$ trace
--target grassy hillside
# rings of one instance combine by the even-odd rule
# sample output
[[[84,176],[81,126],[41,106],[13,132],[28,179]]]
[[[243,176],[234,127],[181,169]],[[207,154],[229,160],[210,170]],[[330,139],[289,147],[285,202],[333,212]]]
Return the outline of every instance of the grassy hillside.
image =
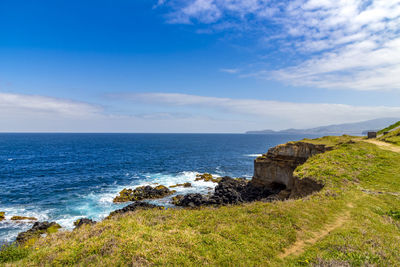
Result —
[[[379,131],[378,130],[378,134],[383,134],[383,133],[391,130],[395,128],[400,127],[400,121],[397,122]]]
[[[386,135],[380,137],[379,139],[386,142],[398,145],[400,145],[400,129],[397,129],[391,132]],[[400,126],[400,122],[397,122],[398,126],[394,127],[395,128]]]
[[[51,235],[25,247],[7,249],[0,253],[0,262],[20,266],[53,264],[62,265],[122,266],[127,265],[141,266],[152,265],[185,265],[190,266],[207,265],[276,266],[305,266],[315,264],[326,266],[358,266],[369,264],[384,266],[393,266],[400,265],[400,255],[397,248],[400,243],[400,182],[400,153],[391,152],[359,140],[348,142],[352,137],[328,137],[312,141],[319,143],[327,143],[337,146],[335,150],[314,156],[296,170],[296,175],[301,178],[311,177],[324,183],[325,187],[320,192],[302,199],[270,203],[257,202],[235,206],[225,206],[220,208],[145,210],[135,212],[103,221],[93,226],[85,226],[72,232],[61,232]]]

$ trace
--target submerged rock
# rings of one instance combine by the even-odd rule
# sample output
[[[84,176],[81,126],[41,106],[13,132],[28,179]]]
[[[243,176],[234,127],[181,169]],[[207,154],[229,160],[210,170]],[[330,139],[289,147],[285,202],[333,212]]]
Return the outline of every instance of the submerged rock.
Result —
[[[202,180],[208,182],[212,182],[216,183],[220,182],[222,178],[220,177],[214,178],[212,174],[206,173],[202,174],[197,174],[195,180],[196,181],[200,181]]]
[[[54,222],[50,222],[44,221],[46,222],[36,222],[32,227],[32,228],[24,232],[19,233],[16,239],[17,243],[21,244],[26,242],[32,239],[36,239],[41,237],[44,233],[45,235],[57,232],[59,228],[61,228],[62,227],[58,224]]]
[[[149,186],[144,186],[138,187],[134,189],[123,189],[118,196],[114,198],[113,202],[118,203],[120,202],[137,201],[148,199],[153,199],[162,198],[166,196],[170,195],[176,192],[176,191],[168,189],[168,188],[162,185],[160,185],[155,187]]]
[[[169,188],[182,187],[186,187],[184,188],[192,187],[192,184],[188,182],[185,182],[187,183],[173,185],[168,187],[171,187]]]
[[[0,221],[4,220],[5,218],[5,212],[0,212]]]
[[[11,217],[11,220],[16,221],[28,220],[33,221],[37,221],[37,218],[33,217],[18,216],[15,216]]]
[[[97,222],[90,219],[86,218],[82,218],[77,220],[74,222],[75,229],[79,228],[84,225],[92,225],[97,224],[95,223]]]
[[[135,211],[139,209],[164,209],[164,207],[151,204],[144,202],[135,202],[121,209],[116,210],[110,213],[108,217],[106,218],[110,218],[116,215],[122,214]]]

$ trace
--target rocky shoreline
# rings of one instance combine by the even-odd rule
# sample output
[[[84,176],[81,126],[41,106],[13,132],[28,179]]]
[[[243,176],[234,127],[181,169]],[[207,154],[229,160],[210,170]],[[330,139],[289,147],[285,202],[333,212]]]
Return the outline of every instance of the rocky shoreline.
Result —
[[[171,204],[181,208],[194,208],[205,206],[235,205],[247,202],[260,201],[266,202],[279,201],[283,201],[292,198],[296,198],[303,197],[323,188],[323,183],[322,185],[310,178],[299,179],[293,175],[295,168],[303,163],[310,157],[317,154],[325,152],[332,149],[323,145],[318,145],[302,142],[296,142],[277,146],[271,149],[265,154],[254,160],[254,175],[252,179],[224,177],[214,177],[209,173],[200,174],[196,177],[195,182],[201,180],[218,183],[213,192],[208,194],[192,193],[184,195],[176,195],[171,198]],[[177,192],[163,185],[158,185],[154,187],[150,186],[142,186],[132,189],[125,188],[113,200],[114,203],[128,202],[134,202],[121,209],[116,210],[110,213],[105,219],[109,219],[115,216],[140,209],[165,209],[165,207],[152,204],[141,201],[163,198],[174,194]],[[22,244],[31,239],[40,237],[57,231],[61,226],[55,222],[35,222],[31,229],[19,234],[16,241],[18,244]],[[81,218],[74,222],[75,229],[79,228],[85,225],[92,225],[97,222],[87,218]],[[32,217],[14,216],[13,218],[17,220],[37,220]],[[190,187],[191,183],[187,183],[170,186],[170,188],[179,187]],[[0,211],[0,221],[5,220],[5,213]]]

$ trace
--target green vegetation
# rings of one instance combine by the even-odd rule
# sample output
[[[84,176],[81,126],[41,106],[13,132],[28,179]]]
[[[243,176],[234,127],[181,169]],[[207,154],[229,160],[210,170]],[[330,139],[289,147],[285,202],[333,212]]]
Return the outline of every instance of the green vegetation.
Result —
[[[388,215],[394,219],[399,220],[400,220],[400,210],[398,211],[392,211],[392,210],[388,212]]]
[[[352,136],[346,135],[342,135],[344,136],[325,136],[320,138],[312,139],[304,138],[306,139],[301,140],[302,142],[311,143],[317,145],[321,144],[325,145],[329,147],[333,147],[338,145],[354,141],[356,138]]]
[[[3,245],[0,249],[0,264],[3,263],[17,261],[26,257],[27,257],[31,250],[27,247],[20,247],[14,244],[10,245]]]
[[[400,129],[397,129],[389,133],[378,138],[379,139],[383,141],[397,145],[400,145]]]
[[[400,255],[397,248],[400,243],[400,225],[399,221],[400,201],[400,174],[399,170],[400,154],[381,149],[377,146],[349,136],[321,138],[311,141],[335,146],[334,150],[312,157],[303,165],[296,169],[295,174],[300,178],[311,178],[326,184],[322,190],[306,198],[272,203],[254,202],[236,206],[224,206],[219,208],[207,207],[196,209],[141,210],[107,219],[92,226],[86,225],[72,232],[62,231],[40,239],[27,247],[12,248],[10,252],[0,254],[0,262],[8,262],[18,266],[42,265],[123,266],[170,265],[197,266],[201,265],[280,266],[304,266],[318,264],[325,266],[362,266],[366,265],[385,266],[400,266]]]
[[[382,133],[387,132],[395,128],[400,127],[400,121],[397,122],[379,131],[378,130],[378,134],[384,134]]]

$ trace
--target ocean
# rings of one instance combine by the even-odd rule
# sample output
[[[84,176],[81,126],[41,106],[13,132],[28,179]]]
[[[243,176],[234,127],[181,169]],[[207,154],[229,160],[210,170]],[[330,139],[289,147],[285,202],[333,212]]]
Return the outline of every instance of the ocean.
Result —
[[[279,144],[312,136],[288,135],[207,134],[30,134],[17,134],[5,133],[0,135],[0,212],[5,211],[7,220],[0,221],[0,243],[13,241],[19,232],[29,229],[33,224],[26,222],[12,222],[8,219],[13,215],[32,216],[41,220],[56,221],[66,229],[72,229],[74,220],[84,217],[100,220],[116,209],[128,204],[114,204],[112,200],[122,188],[159,183],[167,186],[191,181],[193,188],[175,188],[178,194],[193,192],[206,192],[216,184],[202,181],[194,182],[196,174],[207,172],[215,175],[251,178],[253,173],[253,161],[258,155],[266,152],[269,148]],[[151,202],[168,206],[170,197]]]

